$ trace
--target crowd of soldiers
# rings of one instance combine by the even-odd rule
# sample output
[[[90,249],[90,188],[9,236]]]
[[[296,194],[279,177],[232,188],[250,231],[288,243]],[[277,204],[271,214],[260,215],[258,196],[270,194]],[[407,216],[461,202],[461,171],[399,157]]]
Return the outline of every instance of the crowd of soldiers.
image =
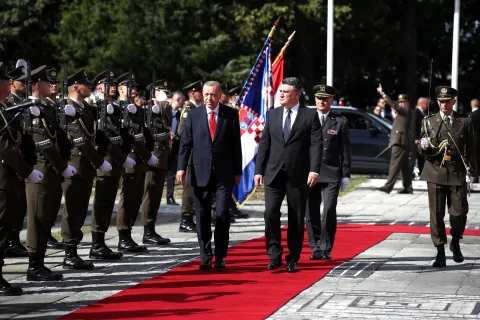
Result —
[[[171,240],[156,234],[155,225],[165,183],[167,182],[167,204],[177,205],[173,195],[179,141],[189,110],[203,105],[202,82],[198,81],[183,88],[189,99],[180,91],[171,92],[165,79],[153,80],[141,94],[132,71],[116,76],[109,70],[101,72],[91,81],[83,69],[63,77],[62,93],[58,92],[59,78],[55,69],[42,66],[32,70],[27,66],[21,66],[9,71],[4,63],[0,63],[0,295],[22,295],[21,288],[11,286],[3,277],[1,272],[5,257],[28,257],[27,281],[57,281],[63,278],[61,273],[50,270],[44,263],[46,248],[65,249],[63,268],[88,270],[94,267],[90,261],[83,260],[77,253],[77,247],[83,238],[82,230],[88,211],[92,189],[94,194],[91,224],[92,243],[89,257],[93,259],[120,260],[123,252],[144,252],[148,249],[132,240],[131,231],[139,213],[144,227],[143,244],[168,245]],[[196,232],[192,186],[184,182],[179,232]],[[118,189],[120,193],[116,222],[118,233],[118,251],[111,250],[105,243],[105,234],[110,226]],[[230,89],[223,85],[222,103],[233,107],[241,87]],[[51,233],[64,196],[64,202],[61,223],[62,242],[58,242]],[[249,217],[238,210],[233,198],[230,205],[230,219]],[[27,239],[25,248],[19,240],[25,217],[27,217]]]

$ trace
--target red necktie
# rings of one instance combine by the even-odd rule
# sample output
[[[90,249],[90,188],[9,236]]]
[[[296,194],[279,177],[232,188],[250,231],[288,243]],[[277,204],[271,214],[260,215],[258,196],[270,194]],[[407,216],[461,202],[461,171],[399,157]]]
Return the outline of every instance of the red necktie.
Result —
[[[215,134],[216,129],[215,112],[213,111],[211,111],[210,114],[209,124],[210,134],[212,142],[213,142]]]

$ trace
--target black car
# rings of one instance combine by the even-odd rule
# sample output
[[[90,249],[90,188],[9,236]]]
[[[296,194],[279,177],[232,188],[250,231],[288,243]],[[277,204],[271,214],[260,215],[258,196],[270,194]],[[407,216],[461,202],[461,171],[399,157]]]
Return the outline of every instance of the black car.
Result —
[[[347,106],[343,107],[337,106],[332,106],[332,111],[340,114],[348,120],[349,131],[351,143],[352,163],[352,173],[367,174],[388,174],[391,150],[388,148],[392,123],[370,112],[365,111],[352,107]],[[315,106],[309,106],[309,108],[315,108]]]

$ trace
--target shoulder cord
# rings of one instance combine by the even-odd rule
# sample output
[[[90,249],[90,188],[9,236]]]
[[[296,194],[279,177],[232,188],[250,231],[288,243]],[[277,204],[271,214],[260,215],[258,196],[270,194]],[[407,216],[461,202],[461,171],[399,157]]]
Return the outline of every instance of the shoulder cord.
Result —
[[[88,137],[92,137],[95,136],[95,131],[94,129],[93,133],[90,133],[86,127],[82,119],[80,118],[78,119],[80,124],[87,135]]]
[[[48,126],[44,118],[42,118],[42,123],[44,127],[45,131],[50,139],[55,140],[56,140],[56,132],[53,134],[49,131]]]
[[[16,146],[17,150],[21,142],[21,134],[18,130],[17,133],[17,139],[14,138],[12,132],[11,132],[9,127],[7,125],[7,128],[6,128],[9,134],[9,135],[14,142],[15,144],[15,148]],[[5,116],[4,115],[2,110],[0,110],[0,114],[2,118],[6,125],[8,122]]]

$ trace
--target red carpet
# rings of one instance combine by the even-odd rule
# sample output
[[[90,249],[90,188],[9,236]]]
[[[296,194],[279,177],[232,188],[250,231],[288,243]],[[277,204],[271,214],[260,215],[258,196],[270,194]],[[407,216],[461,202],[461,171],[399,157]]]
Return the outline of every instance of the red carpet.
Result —
[[[285,272],[285,264],[280,270],[273,272],[265,270],[269,260],[265,252],[264,237],[242,243],[229,249],[229,255],[227,259],[227,269],[223,271],[198,271],[198,260],[173,269],[165,274],[146,281],[63,317],[60,319],[176,319],[180,318],[185,319],[262,319],[266,318],[299,293],[321,279],[332,269],[387,238],[392,233],[408,233],[429,234],[429,229],[425,227],[364,225],[338,225],[334,251],[332,253],[333,261],[309,261],[310,250],[306,242],[299,266],[299,272],[291,274]],[[480,235],[480,230],[466,230],[465,235]]]

